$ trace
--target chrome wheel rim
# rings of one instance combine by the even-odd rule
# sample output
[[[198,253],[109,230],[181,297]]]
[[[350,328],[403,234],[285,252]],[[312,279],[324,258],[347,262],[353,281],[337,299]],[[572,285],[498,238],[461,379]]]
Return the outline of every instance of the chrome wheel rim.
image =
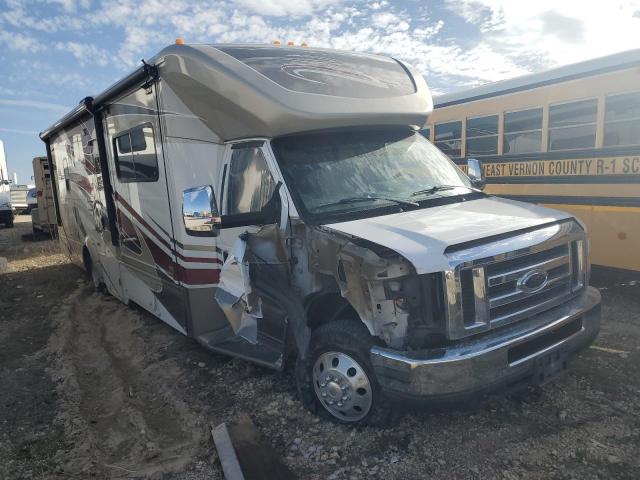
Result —
[[[336,418],[346,422],[355,422],[361,420],[368,414],[372,404],[373,396],[371,384],[365,371],[361,365],[349,355],[339,352],[327,352],[318,357],[313,367],[312,378],[317,397],[325,409]]]

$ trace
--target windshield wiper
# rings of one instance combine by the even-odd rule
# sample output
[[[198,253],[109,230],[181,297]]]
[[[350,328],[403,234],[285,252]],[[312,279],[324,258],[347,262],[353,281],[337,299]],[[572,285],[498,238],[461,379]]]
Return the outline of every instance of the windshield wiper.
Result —
[[[366,194],[368,195],[349,197],[343,198],[337,201],[332,202],[320,205],[314,208],[313,210],[316,210],[328,207],[339,205],[357,203],[371,201],[388,201],[396,203],[405,206],[415,207],[419,207],[419,203],[408,200],[397,199],[390,197],[374,195]]]
[[[416,191],[411,194],[411,196],[427,195],[431,195],[441,191],[450,190],[458,188],[465,188],[474,191],[479,191],[473,188],[467,187],[463,185],[436,185],[438,186],[433,186],[429,188]]]

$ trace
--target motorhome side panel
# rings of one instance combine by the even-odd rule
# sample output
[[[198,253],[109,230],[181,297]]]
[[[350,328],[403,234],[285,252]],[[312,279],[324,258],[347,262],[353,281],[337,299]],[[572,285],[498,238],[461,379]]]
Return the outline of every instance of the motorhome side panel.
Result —
[[[59,230],[60,241],[64,251],[70,255],[74,262],[83,265],[83,248],[100,236],[100,232],[96,224],[96,216],[94,210],[97,200],[99,203],[101,183],[96,166],[97,150],[95,142],[95,128],[91,117],[87,115],[77,122],[58,132],[50,138],[52,180],[56,182],[61,226]]]
[[[109,103],[105,110],[104,129],[116,210],[116,218],[120,239],[120,278],[125,299],[132,300],[181,332],[187,333],[187,318],[183,292],[180,286],[180,273],[176,267],[176,256],[171,212],[172,206],[168,192],[161,132],[158,116],[155,85],[139,88]]]
[[[185,191],[202,186],[210,186],[219,209],[221,197],[219,190],[225,146],[220,143],[219,137],[206,126],[202,119],[189,110],[176,93],[173,87],[163,79],[161,73],[161,78],[157,85],[160,116],[160,124],[162,132],[169,192],[174,206],[171,211],[174,228],[177,267],[182,275],[181,283],[184,287],[188,311],[189,332],[196,338],[202,337],[212,332],[228,327],[228,322],[214,298],[216,285],[218,284],[220,268],[224,259],[214,237],[192,235],[187,232],[183,218],[183,195]]]

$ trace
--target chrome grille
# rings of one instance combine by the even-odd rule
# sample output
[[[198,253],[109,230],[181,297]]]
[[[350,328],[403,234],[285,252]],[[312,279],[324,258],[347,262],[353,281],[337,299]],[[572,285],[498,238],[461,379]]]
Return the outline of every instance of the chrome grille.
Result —
[[[497,241],[466,248],[452,248],[450,256],[452,270],[445,272],[444,280],[447,300],[447,334],[450,339],[458,339],[525,319],[558,305],[586,285],[588,270],[585,233],[574,220],[543,226],[538,230],[516,233],[510,238],[502,238]],[[473,258],[479,253],[483,254],[481,258]],[[508,251],[510,245],[514,250]]]
[[[572,264],[571,259],[570,244],[566,243],[550,249],[539,252],[489,264],[486,268],[487,286],[487,299],[489,306],[489,321],[492,327],[512,322],[530,315],[536,311],[552,306],[562,300],[571,293],[571,270]],[[518,285],[518,281],[529,272],[536,270],[547,273],[547,282],[540,290],[533,292],[523,291]]]

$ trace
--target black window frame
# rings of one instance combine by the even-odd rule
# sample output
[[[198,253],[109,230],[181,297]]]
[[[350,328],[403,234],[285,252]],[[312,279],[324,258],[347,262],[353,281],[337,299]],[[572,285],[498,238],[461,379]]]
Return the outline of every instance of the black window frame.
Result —
[[[597,98],[584,98],[582,99],[556,103],[549,105],[549,116],[547,136],[547,151],[552,152],[591,149],[596,147],[597,126],[598,114],[598,103]],[[568,124],[569,125],[553,125],[554,109],[572,105],[585,104],[592,103],[594,106],[593,117],[592,121]],[[593,127],[593,144],[589,146],[582,145],[568,148],[553,148],[552,141],[552,132],[576,130],[585,127]]]
[[[467,157],[471,156],[475,157],[498,155],[499,125],[499,114],[495,114],[482,115],[471,117],[467,117],[466,120],[465,155]],[[492,137],[495,141],[495,152],[491,153],[469,153],[469,140],[482,139],[488,139]],[[470,135],[470,130],[469,123],[477,120],[490,119],[495,117],[495,131],[490,131],[479,134],[475,133]]]
[[[112,145],[116,175],[120,183],[153,183],[158,181],[160,177],[160,168],[158,160],[158,153],[156,148],[155,131],[153,124],[150,122],[146,122],[117,133],[113,136]],[[120,170],[120,165],[118,151],[118,139],[127,135],[129,135],[131,149],[129,153],[134,158],[135,151],[142,151],[140,150],[134,150],[131,140],[131,131],[138,129],[143,129],[148,126],[151,129],[153,142],[152,141],[155,158],[155,176],[151,177],[147,176],[143,179],[138,179],[136,175],[134,178],[122,178]],[[134,170],[134,174],[137,174],[135,167],[135,160],[133,160]]]
[[[544,112],[544,107],[540,106],[534,106],[521,109],[503,112],[503,121],[502,147],[503,155],[514,155],[538,153],[543,152],[543,134]],[[507,138],[517,134],[531,134],[534,133],[539,133],[540,141],[537,150],[533,150],[518,152],[512,152],[507,142]],[[508,129],[509,115],[515,115],[530,111],[539,111],[539,128],[512,129]],[[521,119],[519,120],[515,120],[514,123],[524,121]]]
[[[453,158],[461,158],[463,154],[463,144],[462,140],[463,122],[462,120],[452,120],[434,124],[434,137],[433,144],[441,150],[445,154]],[[446,125],[455,124],[459,124],[459,137],[455,137],[447,139],[438,139],[438,127],[442,127]],[[449,154],[453,150],[447,147],[443,149],[443,145],[448,142],[459,142],[459,149],[460,153],[457,155]]]
[[[636,96],[640,98],[640,90],[632,90],[634,91],[629,91],[610,94],[605,97],[604,114],[604,123],[603,128],[604,134],[603,143],[603,147],[628,147],[640,145],[640,138],[634,143],[622,143],[618,142],[614,144],[608,142],[608,136],[607,127],[614,125],[637,123],[640,123],[640,111],[637,116],[633,116],[622,118],[608,119],[607,116],[610,99],[617,97],[620,98]]]

